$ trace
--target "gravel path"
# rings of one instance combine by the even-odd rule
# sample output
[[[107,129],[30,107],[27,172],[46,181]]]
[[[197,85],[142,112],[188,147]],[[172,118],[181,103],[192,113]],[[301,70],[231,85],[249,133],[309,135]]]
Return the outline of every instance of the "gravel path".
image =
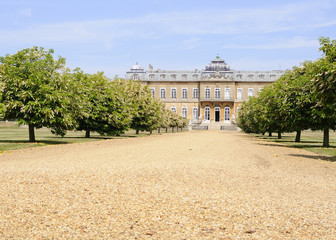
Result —
[[[319,160],[318,155],[298,149],[292,149],[269,143],[256,140],[242,133],[217,131],[203,131],[205,132],[178,133],[138,138],[111,140],[76,144],[51,146],[14,151],[0,155],[0,239],[238,239],[336,239],[336,163]]]

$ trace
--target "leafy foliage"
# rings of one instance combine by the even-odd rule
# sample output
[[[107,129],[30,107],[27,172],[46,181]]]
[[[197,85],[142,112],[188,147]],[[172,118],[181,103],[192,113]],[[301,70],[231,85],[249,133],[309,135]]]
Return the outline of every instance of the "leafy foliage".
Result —
[[[295,67],[284,75],[274,83],[264,88],[262,92],[258,98],[252,98],[243,104],[239,116],[238,125],[246,132],[256,133],[273,132],[290,132],[297,131],[297,136],[296,141],[300,141],[300,135],[301,131],[307,129],[320,130],[324,130],[324,139],[323,146],[329,146],[329,129],[335,130],[336,120],[336,40],[330,41],[330,38],[320,38],[321,49],[319,50],[323,52],[323,57],[313,62],[309,61],[304,62],[301,67]]]
[[[52,129],[52,132],[63,136],[67,129],[71,129],[75,123],[72,113],[75,105],[77,96],[68,94],[72,87],[70,82],[62,73],[66,71],[65,64],[65,59],[60,57],[56,61],[53,57],[53,49],[47,50],[42,48],[34,47],[19,51],[15,54],[2,57],[0,59],[2,65],[0,79],[3,84],[1,94],[1,111],[4,119],[17,119],[19,124],[27,124],[30,128],[30,141],[35,141],[34,128],[48,127]]]

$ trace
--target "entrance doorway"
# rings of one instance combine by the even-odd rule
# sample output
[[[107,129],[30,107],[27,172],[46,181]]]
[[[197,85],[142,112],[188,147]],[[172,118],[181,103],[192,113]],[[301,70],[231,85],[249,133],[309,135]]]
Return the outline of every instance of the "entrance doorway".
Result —
[[[215,122],[219,122],[220,120],[220,107],[215,107]]]

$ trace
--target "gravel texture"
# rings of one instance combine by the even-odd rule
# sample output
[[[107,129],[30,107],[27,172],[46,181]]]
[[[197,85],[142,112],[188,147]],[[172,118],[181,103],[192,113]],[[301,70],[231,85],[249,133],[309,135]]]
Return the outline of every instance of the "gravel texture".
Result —
[[[50,146],[20,150],[0,154],[0,239],[336,239],[336,163],[321,160],[319,156],[303,150],[287,148],[277,144],[260,141],[239,132],[209,131],[158,135],[147,137],[110,140],[86,143]]]

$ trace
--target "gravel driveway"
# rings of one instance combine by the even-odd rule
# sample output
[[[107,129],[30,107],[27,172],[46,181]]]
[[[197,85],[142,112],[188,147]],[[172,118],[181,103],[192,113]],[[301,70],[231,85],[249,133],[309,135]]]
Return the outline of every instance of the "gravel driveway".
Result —
[[[110,140],[76,144],[48,146],[14,151],[0,155],[0,239],[238,239],[336,239],[336,163],[319,160],[318,155],[298,149],[293,149],[254,139],[247,135],[236,132],[211,131],[156,135],[148,137]]]

